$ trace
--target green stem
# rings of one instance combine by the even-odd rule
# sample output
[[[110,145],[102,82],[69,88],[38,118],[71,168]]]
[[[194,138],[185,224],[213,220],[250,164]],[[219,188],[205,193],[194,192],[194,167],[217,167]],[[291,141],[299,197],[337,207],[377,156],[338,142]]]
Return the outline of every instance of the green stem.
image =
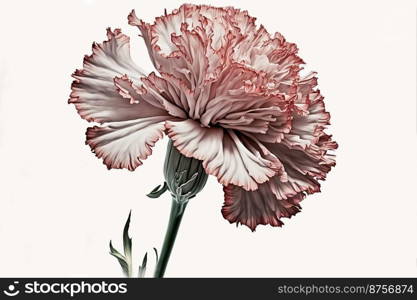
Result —
[[[186,206],[189,201],[178,201],[173,198],[172,203],[168,226],[159,259],[155,269],[154,278],[163,278],[166,268],[176,237]]]

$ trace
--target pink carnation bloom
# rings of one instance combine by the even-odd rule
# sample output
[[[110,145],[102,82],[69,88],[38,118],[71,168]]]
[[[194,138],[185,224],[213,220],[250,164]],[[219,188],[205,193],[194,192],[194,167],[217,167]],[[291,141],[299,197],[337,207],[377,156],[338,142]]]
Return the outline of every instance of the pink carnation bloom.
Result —
[[[108,168],[135,170],[151,154],[153,145],[166,134],[183,155],[200,160],[207,174],[215,176],[224,187],[225,199],[222,214],[228,221],[244,224],[254,230],[258,224],[282,225],[281,217],[290,217],[300,211],[300,202],[306,195],[320,191],[320,182],[335,164],[334,157],[329,152],[338,146],[324,130],[329,123],[330,115],[325,110],[323,97],[317,87],[315,72],[305,76],[300,75],[302,59],[298,57],[296,44],[287,42],[279,32],[271,36],[263,26],[255,26],[255,19],[246,12],[231,8],[217,8],[209,6],[184,5],[170,13],[157,18],[152,26],[137,18],[133,10],[128,17],[129,24],[139,29],[148,49],[148,53],[156,71],[146,75],[130,58],[129,38],[118,29],[107,31],[108,40],[100,44],[94,43],[92,55],[85,57],[82,70],[75,71],[69,103],[74,104],[81,118],[102,124],[88,128],[86,142]]]

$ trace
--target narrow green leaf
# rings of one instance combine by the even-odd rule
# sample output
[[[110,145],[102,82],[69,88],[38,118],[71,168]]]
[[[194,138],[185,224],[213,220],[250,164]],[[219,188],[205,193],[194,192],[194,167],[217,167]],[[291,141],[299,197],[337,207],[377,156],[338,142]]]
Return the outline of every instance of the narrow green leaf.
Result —
[[[158,263],[159,257],[158,256],[158,252],[156,248],[154,246],[153,249],[155,253],[156,259],[156,263]]]
[[[150,198],[157,198],[161,196],[168,188],[168,186],[166,182],[164,182],[161,188],[161,185],[159,185],[156,187],[148,194],[146,195]]]
[[[138,276],[139,278],[143,278],[145,277],[147,261],[147,253],[146,253],[143,259],[142,264],[143,265],[139,266],[139,271]]]
[[[123,244],[124,248],[125,260],[128,266],[128,277],[132,277],[132,240],[129,236],[129,230],[131,215],[131,211],[130,211],[126,222],[124,227],[123,234]]]
[[[111,241],[110,242],[109,244],[110,248],[110,254],[117,259],[123,271],[124,275],[128,277],[129,275],[129,269],[128,265],[124,256],[114,248]]]
[[[112,242],[111,240],[109,244],[110,250],[110,254],[114,255],[120,258],[121,259],[125,260],[125,257],[113,247]]]
[[[128,218],[125,224],[123,232],[123,238],[124,252],[126,257],[131,255],[132,244],[132,240],[129,236],[129,232],[128,234],[130,223],[131,216],[131,212],[130,210],[128,217]]]

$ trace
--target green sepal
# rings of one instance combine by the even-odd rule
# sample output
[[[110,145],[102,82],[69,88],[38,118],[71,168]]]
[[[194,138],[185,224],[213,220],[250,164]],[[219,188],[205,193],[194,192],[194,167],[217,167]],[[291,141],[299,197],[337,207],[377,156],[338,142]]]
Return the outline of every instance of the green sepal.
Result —
[[[147,193],[147,197],[152,198],[159,198],[168,188],[168,186],[166,182],[164,182],[162,186],[160,185],[159,185],[152,190],[148,195]]]

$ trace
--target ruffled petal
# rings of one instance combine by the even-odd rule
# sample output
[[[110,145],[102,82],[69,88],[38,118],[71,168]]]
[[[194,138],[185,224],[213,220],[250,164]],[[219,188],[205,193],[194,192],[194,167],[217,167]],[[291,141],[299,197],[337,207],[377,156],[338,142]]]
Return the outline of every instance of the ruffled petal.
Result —
[[[270,94],[265,88],[265,78],[262,73],[259,73],[240,64],[233,63],[224,70],[216,82],[212,84],[212,97],[206,104],[204,113],[202,115],[200,121],[204,126],[214,125],[218,125],[224,128],[234,129],[243,132],[257,133],[262,141],[276,141],[283,136],[283,133],[288,133],[290,128],[291,116],[290,106],[283,95],[277,94]]]
[[[201,126],[198,122],[191,120],[186,120],[177,122],[171,121],[166,122],[167,134],[173,141],[177,149],[184,155],[188,157],[192,157],[203,161],[203,166],[208,174],[216,176],[219,182],[224,185],[233,184],[241,187],[246,190],[253,190],[257,189],[259,183],[263,183],[273,176],[277,174],[284,180],[285,176],[282,165],[279,160],[257,141],[248,137],[243,136],[239,136],[231,130],[227,130],[220,128],[206,128]]]
[[[181,105],[181,102],[178,102],[178,97],[175,93],[176,87],[171,84],[171,82],[165,79],[158,76],[153,72],[149,76],[141,78],[143,85],[142,87],[144,92],[142,97],[149,102],[166,110],[171,116],[181,118],[183,119],[188,118],[186,112]],[[185,90],[183,90],[180,97],[188,98],[190,97],[189,93]]]
[[[299,204],[305,196],[303,193],[299,193],[287,199],[278,199],[272,191],[269,182],[260,185],[258,189],[254,191],[246,191],[239,187],[231,185],[224,187],[225,201],[221,211],[225,219],[232,223],[247,225],[254,232],[258,224],[264,225],[279,226],[283,225],[281,218],[289,218],[297,213],[301,210]]]
[[[137,118],[140,113],[135,107],[131,105],[131,99],[120,94],[118,89],[115,85],[114,78],[118,76],[128,75],[131,80],[137,81],[143,74],[140,68],[134,64],[130,57],[129,46],[129,38],[118,29],[113,30],[107,29],[108,40],[100,44],[93,43],[93,54],[85,57],[82,70],[76,70],[73,76],[75,79],[72,84],[72,91],[70,97],[69,102],[75,105],[80,116],[88,121],[103,122],[109,122],[131,120]]]
[[[187,25],[186,20],[190,22],[199,22],[193,18],[199,15],[187,10],[180,11],[176,10],[172,13],[156,19],[155,23],[151,25],[137,18],[134,9],[128,16],[129,25],[135,26],[139,29],[147,47],[149,54],[154,65],[157,70],[165,73],[169,73],[185,81],[191,86],[191,81],[194,75],[188,68],[192,63],[191,55],[187,55],[185,47],[180,45],[178,38]],[[199,46],[199,42],[194,39],[195,35],[191,37],[193,41],[192,43],[197,42],[195,45]],[[197,50],[204,51],[200,46]],[[199,53],[201,57],[205,53]]]
[[[311,73],[300,79],[297,84],[294,103],[294,107],[292,119],[291,129],[289,133],[285,134],[282,143],[292,149],[297,149],[306,151],[310,148],[314,148],[322,135],[325,135],[324,131],[330,123],[330,114],[325,109],[324,99],[319,90],[315,90],[314,88],[317,84],[317,78],[315,77],[315,73]]]
[[[331,140],[330,136],[323,134],[314,146],[309,147],[310,151],[292,149],[283,144],[277,143],[271,144],[267,143],[263,145],[282,162],[286,176],[285,180],[277,176],[272,177],[269,181],[260,185],[257,191],[246,191],[239,187],[233,185],[229,185],[224,188],[225,196],[225,203],[222,210],[223,216],[232,223],[234,222],[244,224],[254,230],[258,224],[277,226],[281,226],[283,224],[280,218],[285,217],[290,217],[298,212],[301,208],[299,204],[304,198],[306,194],[312,194],[320,191],[320,184],[317,180],[323,180],[332,167],[336,164],[332,153],[327,152],[336,149],[337,144]]]
[[[152,153],[151,148],[157,140],[161,138],[164,130],[164,121],[172,118],[167,108],[161,100],[161,95],[152,88],[145,89],[141,80],[142,72],[131,60],[129,52],[129,38],[121,33],[119,29],[113,31],[107,29],[108,40],[102,43],[93,45],[93,54],[84,58],[83,70],[77,70],[73,76],[75,80],[72,85],[72,90],[69,102],[75,105],[81,117],[89,121],[104,123],[104,125],[91,127],[87,130],[87,143],[98,158],[102,158],[105,165],[109,168],[125,168],[131,170],[142,164],[143,160]]]
[[[142,160],[146,159],[152,152],[152,148],[157,141],[163,137],[165,116],[156,116],[154,117],[148,117],[135,120],[108,123],[106,126],[96,126],[88,128],[86,134],[87,138],[86,142],[91,148],[98,158],[102,158],[105,165],[110,169],[127,169],[132,171],[142,164]]]
[[[264,27],[257,29],[254,18],[250,17],[247,12],[232,8],[218,8],[210,6],[185,4],[171,13],[155,19],[154,24],[148,24],[137,18],[134,11],[128,16],[129,24],[139,27],[154,65],[160,72],[168,75],[173,86],[183,86],[193,94],[192,99],[180,104],[191,119],[198,120],[206,127],[214,125],[243,132],[256,133],[260,140],[266,142],[279,142],[290,131],[292,96],[288,96],[286,91],[280,91],[280,83],[294,85],[294,79],[301,61],[296,55],[297,47],[289,43],[280,35],[271,37]]]
[[[329,152],[329,150],[334,150],[336,146],[335,142],[331,143],[326,147],[327,143],[319,143],[315,144],[315,149],[318,151],[305,151],[294,149],[292,149],[285,145],[280,143],[270,144],[266,143],[265,147],[282,161],[286,170],[292,169],[292,171],[300,174],[300,176],[307,175],[321,180],[325,178],[331,167],[335,166],[335,161],[333,158],[333,153]]]
[[[190,6],[189,10],[185,4],[179,10],[161,18],[157,18],[155,24],[151,25],[144,22],[137,17],[134,11],[128,16],[129,24],[138,27],[141,32],[146,44],[153,63],[156,69],[176,87],[192,91],[194,96],[191,100],[180,103],[181,107],[187,111],[189,116],[194,119],[199,118],[203,108],[200,103],[207,100],[209,89],[206,88],[205,83],[213,77],[216,70],[217,64],[219,58],[211,47],[207,46],[209,38],[201,26],[189,31],[188,26],[203,22],[202,16],[198,14],[195,6]]]

